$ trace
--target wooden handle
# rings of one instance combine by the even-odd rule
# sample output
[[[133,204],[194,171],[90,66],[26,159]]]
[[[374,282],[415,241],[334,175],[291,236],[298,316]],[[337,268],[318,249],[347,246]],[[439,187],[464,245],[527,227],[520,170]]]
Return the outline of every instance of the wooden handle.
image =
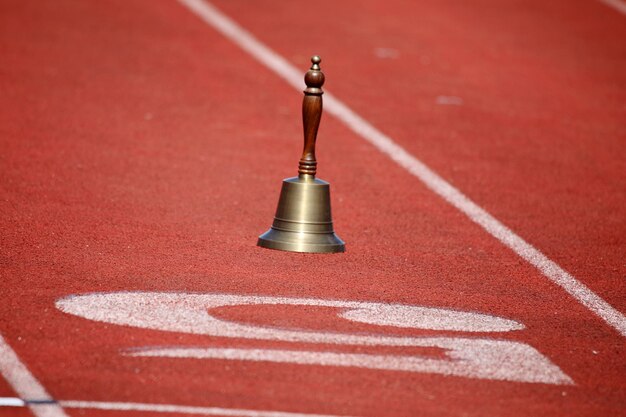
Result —
[[[317,162],[315,156],[315,149],[316,139],[322,113],[322,87],[325,80],[324,74],[320,70],[319,64],[322,60],[318,55],[311,58],[312,65],[310,69],[305,75],[304,79],[307,87],[304,91],[304,95],[302,110],[304,134],[304,147],[301,159],[300,158],[298,172],[300,178],[315,177]]]

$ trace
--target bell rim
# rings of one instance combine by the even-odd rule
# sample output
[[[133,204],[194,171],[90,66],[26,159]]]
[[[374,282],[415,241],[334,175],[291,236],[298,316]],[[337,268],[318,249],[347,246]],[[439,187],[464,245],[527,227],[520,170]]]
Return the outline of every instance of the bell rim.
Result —
[[[330,233],[326,233],[335,242],[331,243],[313,243],[288,241],[263,236],[272,235],[276,232],[281,233],[286,233],[284,232],[271,228],[259,237],[257,242],[257,246],[270,249],[293,252],[308,253],[340,253],[345,252],[345,242],[337,236],[334,232]],[[285,232],[289,234],[294,232]]]

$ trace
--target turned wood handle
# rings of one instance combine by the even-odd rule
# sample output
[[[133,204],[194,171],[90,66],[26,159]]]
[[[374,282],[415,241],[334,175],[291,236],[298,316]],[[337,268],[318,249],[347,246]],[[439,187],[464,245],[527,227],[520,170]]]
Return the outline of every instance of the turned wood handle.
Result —
[[[302,110],[304,134],[304,147],[302,156],[299,162],[299,177],[304,178],[311,177],[315,177],[317,162],[315,156],[315,144],[322,113],[322,88],[325,78],[319,67],[321,59],[318,55],[311,58],[312,65],[310,69],[305,75],[304,79],[307,87],[304,91],[304,96]]]

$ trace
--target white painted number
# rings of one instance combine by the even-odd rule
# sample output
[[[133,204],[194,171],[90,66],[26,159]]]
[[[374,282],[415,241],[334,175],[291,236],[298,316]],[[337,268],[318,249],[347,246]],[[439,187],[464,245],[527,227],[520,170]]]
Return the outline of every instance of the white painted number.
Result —
[[[340,309],[339,317],[347,320],[375,325],[408,328],[472,332],[503,332],[525,328],[518,322],[490,315],[437,308],[365,302],[217,294],[156,293],[145,292],[130,293],[125,292],[71,296],[58,300],[56,305],[61,311],[96,321],[158,330],[208,335],[220,337],[343,345],[424,347],[442,348],[445,352],[445,360],[416,356],[271,349],[169,347],[165,348],[143,348],[127,353],[132,356],[228,359],[316,365],[360,367],[374,369],[419,372],[487,379],[554,384],[573,384],[572,380],[547,358],[527,344],[515,341],[462,337],[413,337],[362,335],[262,327],[225,321],[210,315],[210,309],[227,306],[256,305],[282,305],[332,307]]]

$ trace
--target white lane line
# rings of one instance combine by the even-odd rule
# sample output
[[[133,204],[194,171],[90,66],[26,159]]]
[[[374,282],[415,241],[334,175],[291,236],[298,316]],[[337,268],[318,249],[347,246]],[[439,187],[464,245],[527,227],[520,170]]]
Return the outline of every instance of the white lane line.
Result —
[[[491,215],[419,160],[410,154],[390,138],[372,125],[327,91],[325,97],[325,109],[353,131],[419,179],[430,189],[466,215],[473,221],[536,268],[554,283],[560,286],[569,294],[619,332],[622,336],[626,336],[626,317],[570,274]],[[266,66],[290,84],[299,90],[304,88],[302,71],[295,68],[285,59],[265,45],[244,29],[209,3],[202,0],[177,0],[205,22],[246,51],[260,63]]]
[[[243,409],[213,407],[189,406],[166,404],[158,404],[127,402],[107,402],[89,401],[63,400],[58,403],[65,408],[90,409],[125,411],[141,411],[165,413],[174,413],[209,416],[258,417],[351,417],[349,416],[343,416],[301,413],[274,411],[266,411]],[[29,401],[25,401],[19,398],[10,397],[0,398],[0,407],[17,407],[30,406]],[[39,407],[52,407],[52,405],[46,404]]]
[[[0,397],[0,406],[9,407],[24,407],[25,403],[22,399],[13,397]]]
[[[30,372],[22,362],[14,351],[8,344],[0,334],[0,373],[12,387],[19,396],[37,401],[54,401],[41,384]],[[55,403],[48,404],[26,404],[35,416],[40,417],[68,417],[61,406]]]
[[[599,1],[625,15],[626,15],[626,3],[620,0],[599,0]]]

